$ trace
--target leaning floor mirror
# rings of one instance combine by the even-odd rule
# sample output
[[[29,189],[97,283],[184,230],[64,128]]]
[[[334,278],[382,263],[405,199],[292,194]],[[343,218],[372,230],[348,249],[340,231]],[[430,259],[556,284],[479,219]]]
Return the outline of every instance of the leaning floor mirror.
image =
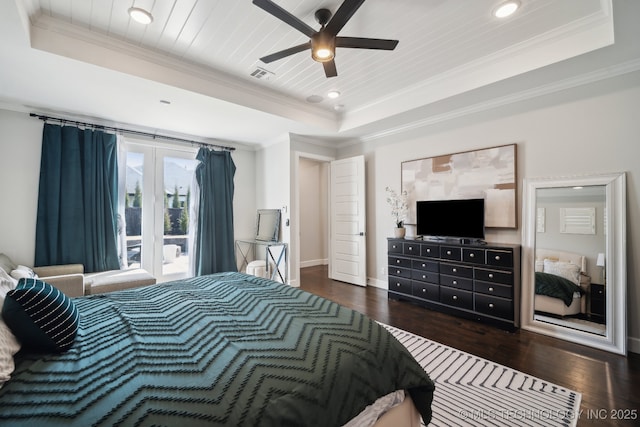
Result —
[[[626,354],[627,336],[626,287],[626,186],[624,173],[552,178],[533,178],[524,180],[523,228],[522,328],[536,332],[620,354]]]

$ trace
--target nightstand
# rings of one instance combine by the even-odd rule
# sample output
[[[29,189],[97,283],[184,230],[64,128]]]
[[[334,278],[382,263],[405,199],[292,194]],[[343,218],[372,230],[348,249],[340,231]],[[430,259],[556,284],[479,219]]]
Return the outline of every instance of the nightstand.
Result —
[[[590,290],[590,314],[591,320],[600,323],[605,323],[606,315],[606,289],[605,285],[601,284],[591,283]]]

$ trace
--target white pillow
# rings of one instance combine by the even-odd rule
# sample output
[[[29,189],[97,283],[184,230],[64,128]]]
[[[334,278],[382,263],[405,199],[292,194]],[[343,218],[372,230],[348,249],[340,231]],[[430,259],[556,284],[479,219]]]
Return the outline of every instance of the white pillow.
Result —
[[[38,278],[37,274],[30,268],[22,265],[18,265],[18,267],[12,271],[11,270],[11,275],[14,279],[18,280],[22,278]]]
[[[8,381],[15,368],[13,356],[20,350],[21,345],[10,329],[0,317],[0,389],[6,381]],[[0,307],[3,305],[5,297],[0,295]]]
[[[7,292],[13,289],[17,286],[18,281],[10,276],[5,270],[0,267],[0,298],[4,299]],[[0,304],[0,311],[2,307]]]
[[[580,267],[577,265],[572,263],[559,261],[553,261],[546,259],[544,261],[544,272],[562,277],[569,280],[579,286],[580,271]]]

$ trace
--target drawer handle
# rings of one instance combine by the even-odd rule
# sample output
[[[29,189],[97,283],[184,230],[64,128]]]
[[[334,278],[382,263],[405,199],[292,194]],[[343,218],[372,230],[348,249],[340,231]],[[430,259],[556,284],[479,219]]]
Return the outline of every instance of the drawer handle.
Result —
[[[470,258],[474,258],[475,256],[474,252],[473,254],[472,252],[470,255]]]
[[[426,264],[424,263],[422,263],[422,267],[426,267]]]
[[[487,306],[490,308],[494,308],[494,304],[492,303],[491,303]]]
[[[458,269],[454,268],[453,267],[452,272],[457,272],[457,270]]]
[[[423,274],[422,277],[424,279],[426,279],[426,275]]]
[[[499,255],[496,255],[495,258],[495,260],[499,261],[501,259]]]
[[[447,251],[446,252],[447,255],[451,255],[453,253],[449,250]]]
[[[428,291],[424,288],[422,288],[422,292],[425,293]]]
[[[399,270],[397,270],[396,273],[399,274],[402,272]]]
[[[452,282],[455,286],[457,283],[457,281],[455,280]]]
[[[402,285],[400,283],[396,283],[396,286],[399,287]]]
[[[457,300],[458,298],[457,294],[456,296],[455,294],[452,298],[453,300]]]
[[[409,251],[411,251],[413,250],[413,247],[409,246],[408,250],[409,248]]]
[[[491,272],[488,276],[490,278],[494,278],[494,276]]]
[[[489,287],[488,291],[489,290],[491,292],[495,291],[494,290],[494,288],[493,287]]]
[[[395,249],[398,247],[395,245],[393,245],[392,248]]]
[[[397,262],[395,263],[400,264],[401,261],[399,259],[395,261]]]
[[[429,249],[427,249],[426,252],[429,253],[432,251]]]

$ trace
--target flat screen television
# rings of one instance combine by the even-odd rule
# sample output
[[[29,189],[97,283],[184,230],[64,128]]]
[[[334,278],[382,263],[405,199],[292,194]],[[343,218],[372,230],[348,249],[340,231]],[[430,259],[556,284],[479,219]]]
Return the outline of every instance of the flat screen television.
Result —
[[[459,200],[440,200],[416,201],[416,207],[417,235],[421,236],[479,239],[484,239],[485,235],[485,203],[484,199],[461,199]]]

